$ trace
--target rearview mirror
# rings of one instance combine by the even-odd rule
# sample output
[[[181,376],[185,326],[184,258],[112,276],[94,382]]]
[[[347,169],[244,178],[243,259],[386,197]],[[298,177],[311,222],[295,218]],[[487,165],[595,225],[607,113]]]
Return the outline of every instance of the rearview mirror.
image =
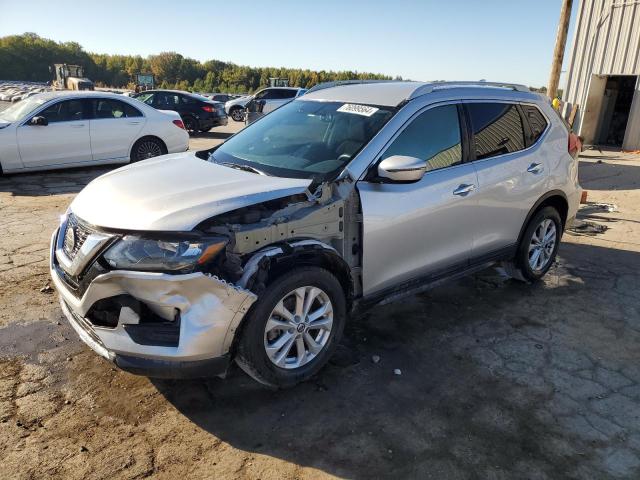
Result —
[[[385,178],[397,182],[416,182],[422,178],[426,170],[426,162],[418,158],[414,157],[398,155],[393,155],[381,161],[378,166],[378,177]]]
[[[47,126],[48,122],[46,118],[42,116],[35,116],[29,121],[30,125],[39,126]]]

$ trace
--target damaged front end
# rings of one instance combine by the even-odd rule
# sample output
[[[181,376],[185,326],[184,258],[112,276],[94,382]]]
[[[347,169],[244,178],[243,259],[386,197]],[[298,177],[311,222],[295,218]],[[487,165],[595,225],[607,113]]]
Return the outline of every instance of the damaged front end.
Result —
[[[256,298],[254,294],[203,271],[187,273],[167,273],[143,271],[111,270],[103,252],[90,252],[92,240],[103,232],[88,233],[74,257],[83,255],[93,258],[82,271],[66,271],[64,238],[71,222],[65,221],[60,229],[53,234],[51,245],[51,275],[59,293],[63,311],[78,334],[94,351],[128,371],[155,377],[185,377],[219,375],[225,373],[230,360],[229,351],[235,329]]]
[[[299,265],[317,265],[332,271],[343,285],[349,299],[361,292],[359,203],[354,189],[345,187],[349,182],[333,182],[320,184],[313,195],[308,191],[255,203],[214,216],[201,222],[188,232],[138,232],[104,229],[93,226],[69,213],[51,239],[51,274],[60,296],[62,309],[81,338],[94,350],[127,371],[157,377],[184,377],[223,375],[232,357],[236,336],[249,309],[272,279]]]
[[[270,280],[293,266],[306,265],[315,265],[324,267],[336,274],[351,297],[361,292],[361,243],[360,206],[355,189],[342,188],[347,181],[338,182],[327,182],[319,185],[314,194],[300,194],[245,207],[219,215],[201,223],[196,229],[207,234],[218,235],[228,239],[224,254],[219,256],[211,272],[259,295]]]

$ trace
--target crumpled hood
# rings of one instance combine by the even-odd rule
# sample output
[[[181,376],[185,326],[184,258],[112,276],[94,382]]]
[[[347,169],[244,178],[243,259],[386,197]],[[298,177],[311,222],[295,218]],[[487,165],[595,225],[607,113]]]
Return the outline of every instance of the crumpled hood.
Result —
[[[103,175],[92,181],[77,195],[70,207],[74,214],[93,225],[115,229],[155,231],[189,231],[201,222],[213,216],[239,208],[303,192],[311,185],[311,180],[282,178],[260,175],[215,164],[200,159],[192,152],[167,155],[126,166]]]

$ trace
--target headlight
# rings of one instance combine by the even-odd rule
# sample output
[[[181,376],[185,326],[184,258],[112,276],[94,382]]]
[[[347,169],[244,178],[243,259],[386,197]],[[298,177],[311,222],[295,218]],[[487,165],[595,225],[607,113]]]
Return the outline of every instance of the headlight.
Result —
[[[158,271],[173,271],[188,272],[212,259],[225,247],[227,240],[221,238],[190,240],[180,240],[174,241],[147,239],[132,235],[127,235],[120,240],[107,250],[104,257],[111,267],[118,269],[129,270]]]

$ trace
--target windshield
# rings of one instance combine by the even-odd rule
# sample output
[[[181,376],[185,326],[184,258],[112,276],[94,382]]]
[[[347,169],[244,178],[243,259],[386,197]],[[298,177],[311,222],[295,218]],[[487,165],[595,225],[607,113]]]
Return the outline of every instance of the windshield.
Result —
[[[14,122],[19,120],[26,116],[45,103],[45,99],[35,97],[31,97],[17,102],[6,109],[0,112],[0,120],[7,122]]]
[[[223,163],[249,166],[271,175],[286,177],[313,179],[317,181],[327,180],[343,169],[393,115],[394,111],[388,108],[332,102],[302,101],[298,100],[289,103],[267,115],[229,139],[212,153],[210,159],[217,163]]]

